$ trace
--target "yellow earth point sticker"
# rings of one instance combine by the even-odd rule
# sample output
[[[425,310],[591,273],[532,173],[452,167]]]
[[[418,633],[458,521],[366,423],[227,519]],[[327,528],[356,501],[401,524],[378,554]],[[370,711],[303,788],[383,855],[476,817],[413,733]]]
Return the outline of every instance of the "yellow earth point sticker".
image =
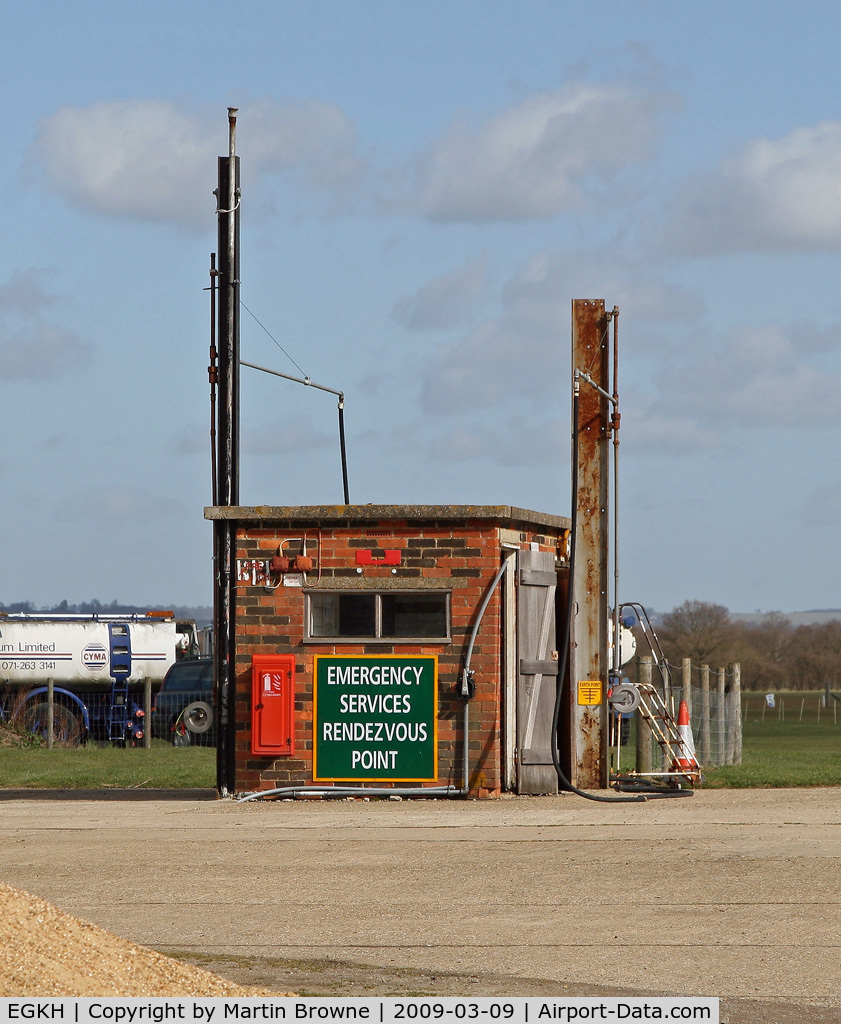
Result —
[[[601,705],[602,701],[602,684],[601,680],[580,680],[578,683],[578,692],[577,701],[578,705],[591,706]]]

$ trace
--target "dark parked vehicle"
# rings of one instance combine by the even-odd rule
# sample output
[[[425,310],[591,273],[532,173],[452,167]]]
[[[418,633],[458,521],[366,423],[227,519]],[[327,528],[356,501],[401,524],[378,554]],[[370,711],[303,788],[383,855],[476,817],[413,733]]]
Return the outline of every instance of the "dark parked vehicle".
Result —
[[[213,673],[213,660],[209,658],[181,660],[172,665],[166,675],[152,707],[152,737],[165,739],[177,746],[196,745],[215,746],[216,740],[215,717],[215,691]]]

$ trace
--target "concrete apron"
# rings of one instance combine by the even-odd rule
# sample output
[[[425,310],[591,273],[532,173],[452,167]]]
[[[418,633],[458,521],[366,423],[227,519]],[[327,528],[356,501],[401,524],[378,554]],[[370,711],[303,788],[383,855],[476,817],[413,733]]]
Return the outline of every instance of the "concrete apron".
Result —
[[[512,978],[512,994],[530,994],[513,979],[549,979],[565,985],[609,985],[632,995],[686,994],[840,1007],[838,919],[841,902],[841,790],[701,791],[689,799],[608,806],[568,795],[478,802],[305,802],[0,800],[1,880],[144,946],[206,954],[325,960],[456,973],[494,972]]]

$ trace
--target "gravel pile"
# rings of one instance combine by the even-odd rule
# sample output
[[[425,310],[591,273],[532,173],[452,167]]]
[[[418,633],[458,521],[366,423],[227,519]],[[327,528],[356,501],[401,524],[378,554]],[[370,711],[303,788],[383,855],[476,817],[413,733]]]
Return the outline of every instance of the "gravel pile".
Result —
[[[0,883],[0,997],[34,996],[123,997],[245,997],[271,994],[264,990],[242,987],[194,966],[182,963],[127,941],[63,912],[45,901]]]

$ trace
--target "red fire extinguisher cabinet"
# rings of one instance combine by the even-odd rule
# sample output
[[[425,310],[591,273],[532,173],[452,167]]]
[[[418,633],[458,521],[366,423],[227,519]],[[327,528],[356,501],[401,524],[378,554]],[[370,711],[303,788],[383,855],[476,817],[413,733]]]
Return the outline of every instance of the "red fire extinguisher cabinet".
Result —
[[[261,755],[290,755],[294,753],[295,656],[279,654],[254,654],[252,658],[252,730],[251,753]]]

